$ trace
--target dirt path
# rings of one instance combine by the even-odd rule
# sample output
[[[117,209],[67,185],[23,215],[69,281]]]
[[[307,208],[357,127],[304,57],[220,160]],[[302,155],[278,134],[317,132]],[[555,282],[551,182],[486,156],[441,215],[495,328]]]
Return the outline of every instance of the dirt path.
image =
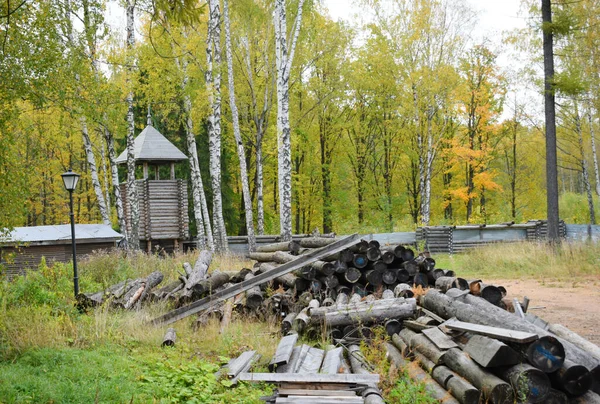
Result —
[[[542,282],[534,280],[486,280],[487,283],[505,286],[511,299],[516,296],[521,302],[524,295],[530,298],[529,311],[551,323],[559,323],[600,346],[600,277],[592,277],[576,283],[572,282]]]

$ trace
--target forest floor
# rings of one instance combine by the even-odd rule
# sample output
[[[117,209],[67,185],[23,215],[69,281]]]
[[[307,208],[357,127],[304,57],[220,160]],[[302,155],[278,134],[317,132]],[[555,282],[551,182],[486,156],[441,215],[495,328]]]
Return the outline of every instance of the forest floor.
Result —
[[[530,299],[529,312],[538,316],[550,323],[560,323],[594,343],[600,346],[600,277],[596,276],[578,278],[575,282],[573,279],[548,281],[531,279],[485,279],[487,283],[506,287],[509,299],[516,297],[520,302],[525,295]]]

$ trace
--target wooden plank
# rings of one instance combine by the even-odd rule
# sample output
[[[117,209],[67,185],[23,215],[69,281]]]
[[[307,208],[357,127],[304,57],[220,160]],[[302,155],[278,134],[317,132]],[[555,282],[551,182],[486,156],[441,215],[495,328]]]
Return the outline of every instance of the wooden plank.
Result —
[[[298,269],[320,259],[343,250],[356,243],[359,238],[359,234],[354,234],[339,240],[325,247],[312,251],[305,255],[300,256],[296,259],[265,272],[252,278],[241,282],[230,287],[187,305],[174,310],[152,320],[152,325],[169,324],[209,308],[218,303],[233,297],[240,293]],[[368,240],[373,236],[369,235]]]
[[[339,397],[317,396],[312,397],[298,396],[289,396],[287,397],[277,397],[275,401],[276,404],[285,404],[289,403],[298,404],[337,404],[341,403],[348,404],[364,404],[364,398],[356,396],[355,398],[351,397]]]
[[[276,365],[277,366],[287,364],[290,359],[294,347],[298,339],[298,334],[293,334],[283,337],[279,343],[276,352],[269,365],[269,370],[272,372]]]
[[[305,384],[324,383],[347,384],[358,384],[365,385],[375,383],[379,383],[381,377],[377,374],[308,374],[286,373],[243,373],[239,375],[239,381],[276,383],[300,383]]]
[[[310,374],[317,373],[321,367],[323,360],[325,352],[324,350],[312,347],[311,347],[306,354],[298,371],[299,374]]]
[[[435,328],[435,326],[423,324],[416,321],[410,320],[404,320],[403,322],[403,326],[410,329],[414,331],[421,332],[426,329]]]
[[[278,390],[278,394],[284,396],[290,395],[294,395],[301,396],[299,395],[310,396],[342,396],[349,397],[356,396],[356,392],[349,390],[323,390],[301,389],[292,389],[280,388]]]
[[[312,385],[304,383],[279,383],[280,389],[300,389],[305,390],[330,391],[339,391],[343,390],[352,391],[361,390],[361,388],[353,384],[326,383],[317,383]]]
[[[457,347],[459,346],[438,328],[436,327],[434,328],[425,329],[421,332],[440,350],[445,350]]]
[[[470,323],[459,321],[453,318],[453,319],[448,320],[442,325],[450,329],[470,332],[494,338],[505,341],[520,343],[525,343],[534,341],[538,339],[538,335],[533,333],[518,331]]]

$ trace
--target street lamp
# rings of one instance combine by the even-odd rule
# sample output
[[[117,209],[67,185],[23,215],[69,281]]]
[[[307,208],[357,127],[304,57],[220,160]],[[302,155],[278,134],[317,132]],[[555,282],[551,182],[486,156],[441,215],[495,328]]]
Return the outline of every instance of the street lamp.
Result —
[[[74,172],[70,169],[61,175],[66,190],[69,191],[70,199],[70,221],[71,225],[72,245],[73,266],[74,276],[74,292],[76,298],[79,292],[76,252],[75,230],[73,208],[73,192],[77,185],[80,175]]]

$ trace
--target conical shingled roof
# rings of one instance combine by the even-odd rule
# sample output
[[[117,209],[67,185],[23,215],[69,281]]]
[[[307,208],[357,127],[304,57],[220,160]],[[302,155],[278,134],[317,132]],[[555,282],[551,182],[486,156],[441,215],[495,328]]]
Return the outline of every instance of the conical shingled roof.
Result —
[[[134,154],[136,162],[141,161],[161,161],[166,162],[187,160],[187,156],[183,153],[174,145],[152,126],[148,125],[134,140]],[[123,164],[127,162],[127,148],[119,156],[116,161],[117,164]]]

